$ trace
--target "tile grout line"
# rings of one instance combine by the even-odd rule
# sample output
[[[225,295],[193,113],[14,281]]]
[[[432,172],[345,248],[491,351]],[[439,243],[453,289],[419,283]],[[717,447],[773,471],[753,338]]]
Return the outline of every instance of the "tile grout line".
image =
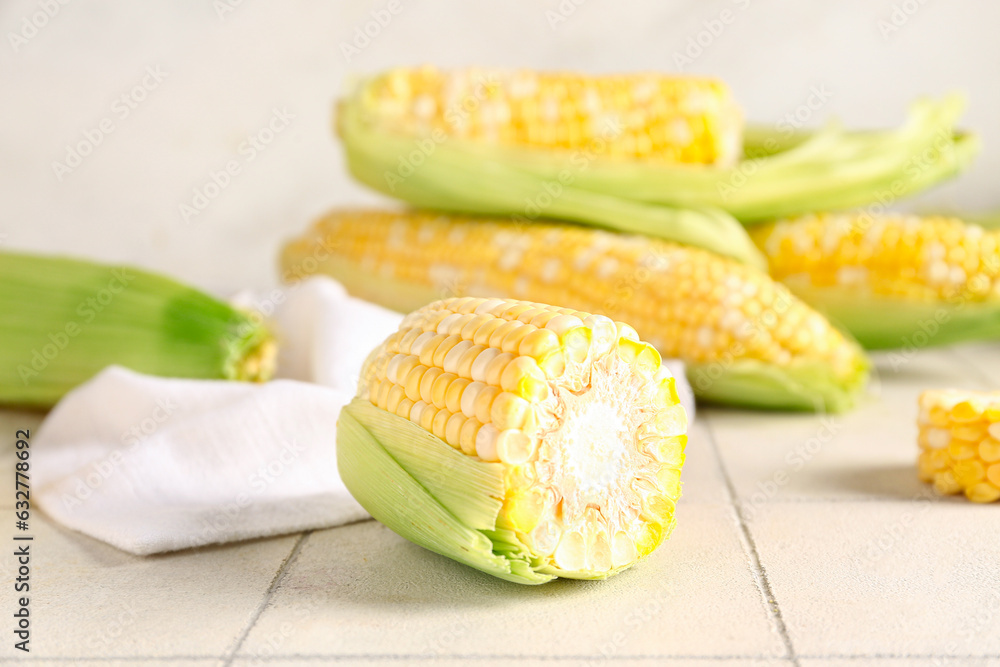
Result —
[[[244,629],[238,637],[232,649],[227,656],[223,656],[222,667],[230,667],[235,659],[240,649],[266,608],[276,590],[300,552],[302,547],[313,531],[309,530],[301,534],[288,555],[279,567],[261,602]]]
[[[795,651],[776,597],[771,587],[769,579],[761,561],[757,547],[742,511],[739,506],[737,493],[718,446],[710,418],[706,414],[705,429],[724,481],[729,500],[737,519],[745,548],[760,591],[767,607],[772,613],[778,632],[786,651],[786,658],[790,660],[795,667],[800,667],[800,663]]]
[[[752,654],[700,655],[678,654],[653,654],[604,656],[588,655],[475,654],[430,655],[426,654],[334,654],[314,653],[310,654],[292,653],[293,654],[259,656],[255,659],[261,662],[286,662],[290,660],[304,661],[319,660],[330,661],[395,662],[406,661],[411,662],[439,660],[465,661],[530,660],[555,662],[591,660],[605,660],[609,662],[682,660],[691,661],[731,661],[764,660],[788,662],[790,658],[777,658],[773,656]],[[848,654],[802,655],[797,658],[814,661],[895,660],[1000,660],[1000,654],[965,654],[953,655],[930,653],[925,654],[873,653],[869,654]],[[75,663],[121,661],[153,663],[178,660],[207,662],[218,661],[219,657],[196,655],[164,655],[160,656],[135,656],[87,657],[43,656],[12,659],[12,664],[23,663],[27,664],[49,661]]]

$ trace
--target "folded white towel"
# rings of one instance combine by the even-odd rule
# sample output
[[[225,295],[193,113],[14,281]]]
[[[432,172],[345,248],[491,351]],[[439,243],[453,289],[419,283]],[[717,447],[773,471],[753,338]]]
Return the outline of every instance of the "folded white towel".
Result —
[[[261,297],[239,297],[273,313],[273,323],[280,340],[279,379],[263,384],[160,378],[113,366],[68,394],[49,414],[32,443],[34,497],[48,515],[67,526],[137,555],[339,525],[369,517],[344,488],[336,470],[335,433],[338,410],[353,397],[360,368],[371,349],[399,326],[401,315],[348,296],[340,285],[326,278],[314,278],[302,284]],[[683,366],[671,361],[681,394],[693,419],[690,389],[683,379]]]

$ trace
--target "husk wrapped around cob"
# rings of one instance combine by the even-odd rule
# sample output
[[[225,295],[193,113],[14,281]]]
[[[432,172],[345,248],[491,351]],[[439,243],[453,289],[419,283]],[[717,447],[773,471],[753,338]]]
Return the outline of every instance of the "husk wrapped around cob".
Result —
[[[375,518],[413,542],[495,576],[522,584],[541,584],[558,577],[600,579],[621,571],[650,554],[672,531],[686,440],[686,417],[670,375],[653,347],[640,341],[634,329],[601,316],[530,302],[468,297],[436,301],[408,315],[398,330],[373,351],[363,369],[358,397],[343,409],[337,426],[338,471],[352,494]]]
[[[725,87],[717,82],[657,75],[590,76],[505,70],[464,70],[449,72],[428,67],[395,69],[361,81],[337,106],[337,126],[352,174],[363,183],[421,208],[516,217],[525,220],[556,218],[649,235],[700,247],[761,267],[762,259],[736,220],[747,224],[810,211],[845,208],[920,191],[964,169],[978,150],[978,139],[953,129],[964,102],[958,97],[916,103],[901,129],[872,132],[849,132],[835,126],[811,134],[749,128],[741,161],[733,164],[739,116]]]
[[[0,403],[45,408],[110,364],[119,364],[144,373],[174,377],[241,380],[266,380],[273,374],[276,353],[273,337],[258,319],[200,291],[158,275],[131,267],[106,265],[82,260],[5,252],[0,254],[0,381]]]
[[[288,244],[281,255],[284,280],[294,281],[316,272],[332,275],[356,295],[405,313],[443,296],[472,294],[558,303],[634,323],[664,356],[684,359],[695,394],[701,399],[764,408],[840,411],[852,406],[865,387],[869,363],[859,347],[786,289],[758,270],[705,251],[659,240],[562,224],[518,224],[503,220],[423,213],[376,211],[332,211],[302,237]]]
[[[812,214],[763,225],[752,230],[752,237],[768,259],[770,273],[803,299],[852,333],[864,347],[873,349],[916,348],[968,340],[1000,338],[1000,233],[952,217],[897,214],[875,214],[861,212]]]

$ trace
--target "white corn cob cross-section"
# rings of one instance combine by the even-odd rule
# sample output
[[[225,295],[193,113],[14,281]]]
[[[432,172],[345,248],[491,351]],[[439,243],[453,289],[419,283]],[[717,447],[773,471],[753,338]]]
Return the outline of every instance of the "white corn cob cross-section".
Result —
[[[675,503],[680,493],[680,472],[684,459],[687,420],[673,381],[654,347],[640,340],[634,328],[603,316],[524,301],[465,297],[438,301],[408,315],[399,328],[370,357],[363,371],[359,396],[429,432],[464,455],[503,466],[504,493],[496,527],[513,531],[530,553],[537,572],[580,578],[600,578],[628,566],[651,552],[672,530]]]

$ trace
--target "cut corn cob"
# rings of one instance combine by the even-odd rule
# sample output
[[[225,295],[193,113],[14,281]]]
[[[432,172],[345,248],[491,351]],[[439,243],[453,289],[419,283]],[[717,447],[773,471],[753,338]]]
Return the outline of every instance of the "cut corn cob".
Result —
[[[777,408],[841,410],[849,406],[864,387],[868,366],[862,351],[819,315],[762,272],[707,252],[670,243],[567,225],[542,224],[520,225],[499,220],[377,211],[335,211],[318,221],[306,235],[286,246],[282,259],[285,280],[296,280],[316,271],[332,275],[356,295],[404,312],[444,296],[472,294],[558,303],[635,323],[664,356],[685,359],[696,396],[723,402]]]
[[[933,390],[922,393],[919,399],[920,414],[918,418],[920,454],[918,462],[919,477],[922,481],[933,484],[936,491],[944,495],[963,493],[972,501],[987,503],[1000,499],[1000,392],[985,392],[950,390]]]
[[[604,77],[497,70],[441,72],[431,68],[393,70],[360,82],[338,105],[337,126],[352,174],[367,185],[422,208],[491,215],[562,219],[659,237],[701,247],[753,264],[762,261],[735,219],[750,223],[813,210],[840,209],[918,191],[957,173],[969,163],[980,146],[975,136],[955,133],[954,124],[965,103],[958,97],[916,103],[905,126],[893,131],[848,132],[838,127],[788,137],[786,130],[750,131],[742,160],[732,165],[738,135],[738,117],[724,88],[716,83],[649,75]]]
[[[752,231],[752,237],[767,256],[771,275],[789,286],[798,296],[846,327],[867,348],[886,348],[946,344],[960,340],[1000,337],[1000,232],[988,231],[955,218],[887,214],[874,216],[864,212],[812,214],[759,227]]]
[[[338,425],[338,470],[351,493],[377,519],[417,544],[499,577],[520,583],[541,584],[555,577],[598,579],[619,572],[649,554],[672,530],[686,440],[686,417],[672,378],[652,346],[639,340],[634,328],[602,316],[525,301],[465,297],[436,301],[406,316],[399,329],[372,353],[363,368],[358,397],[343,410]]]
[[[429,66],[414,68],[397,68],[374,77],[365,88],[366,101],[387,130],[416,135],[442,132],[464,140],[542,150],[577,150],[602,141],[604,154],[624,159],[667,163],[734,164],[741,152],[742,117],[727,86],[718,80],[656,74],[598,76],[518,70],[474,69],[445,71]]]
[[[172,280],[131,267],[105,265],[73,259],[0,252],[0,369],[0,403],[40,407],[50,407],[69,390],[87,380],[108,365],[118,364],[146,373],[175,377],[264,380],[272,374],[275,354],[273,339],[259,320],[203,293]]]

